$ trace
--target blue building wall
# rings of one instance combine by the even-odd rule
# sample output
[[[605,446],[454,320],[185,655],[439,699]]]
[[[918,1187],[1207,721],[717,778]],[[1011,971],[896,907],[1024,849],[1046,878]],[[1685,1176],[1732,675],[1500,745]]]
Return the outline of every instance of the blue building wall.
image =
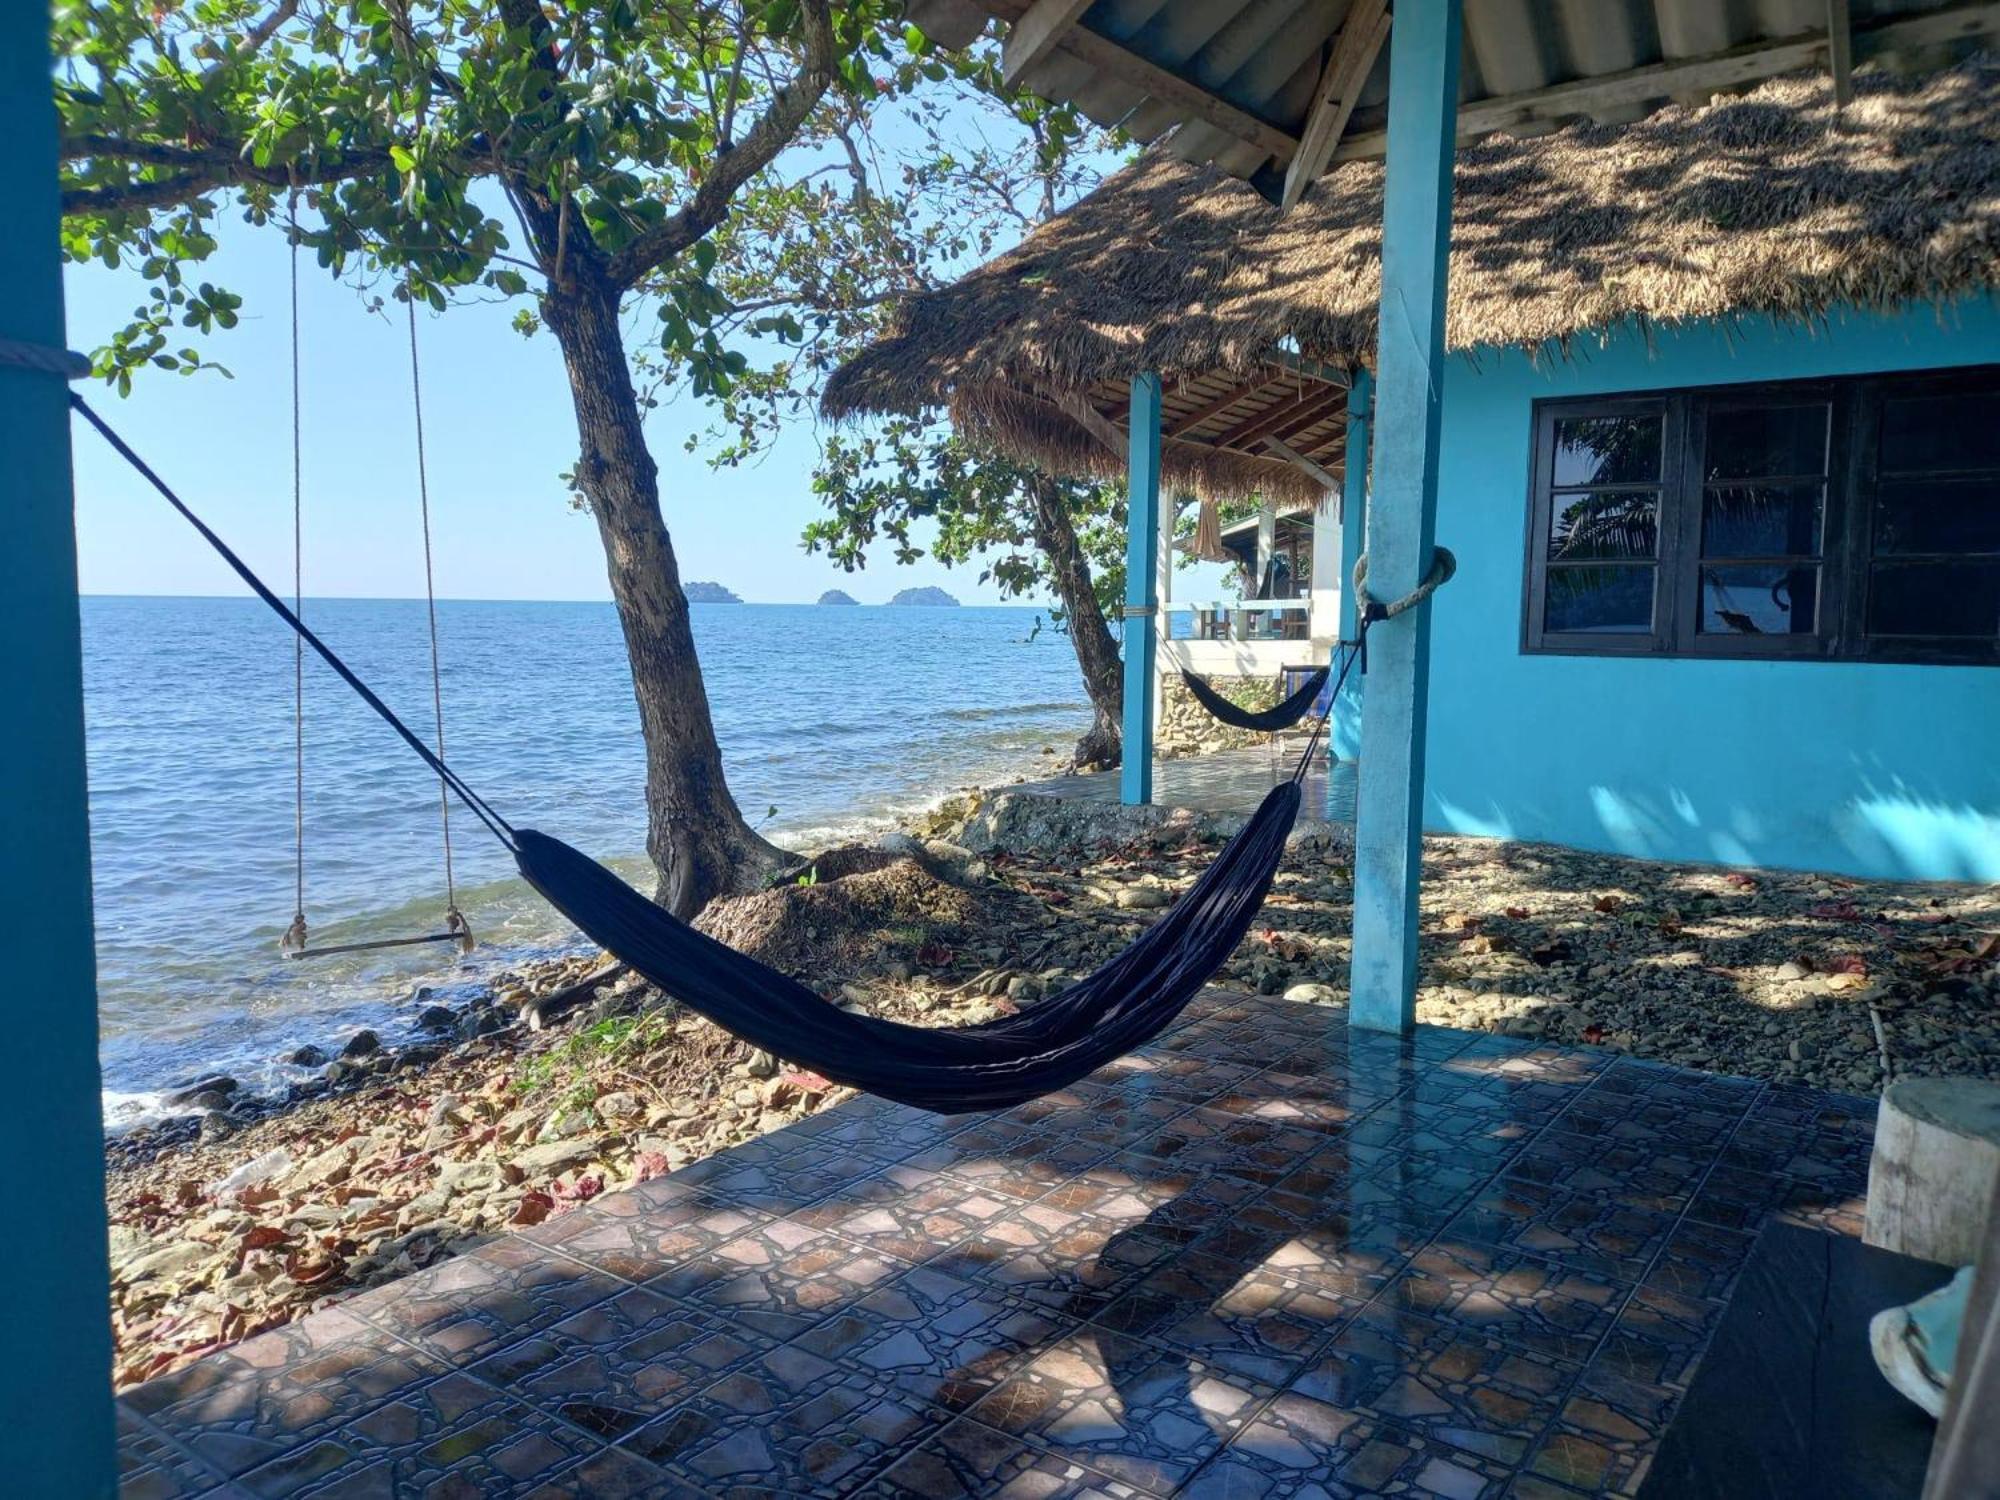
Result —
[[[1758,662],[1525,655],[1520,648],[1533,402],[1546,398],[2000,362],[2000,302],[1982,299],[1890,316],[1850,313],[1809,328],[1760,320],[1643,337],[1635,331],[1535,362],[1517,351],[1454,357],[1446,376],[1437,540],[1457,552],[1461,571],[1435,602],[1425,817],[1429,829],[1536,840],[1647,857],[1745,863],[1883,877],[2000,881],[2000,668],[1832,662]]]

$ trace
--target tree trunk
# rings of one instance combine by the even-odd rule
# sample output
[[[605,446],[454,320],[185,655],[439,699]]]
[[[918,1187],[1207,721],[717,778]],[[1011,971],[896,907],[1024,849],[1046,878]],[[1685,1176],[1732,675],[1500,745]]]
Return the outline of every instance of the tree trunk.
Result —
[[[655,899],[678,916],[691,917],[716,896],[758,888],[793,859],[750,829],[727,787],[674,553],[660,507],[656,466],[648,449],[619,324],[619,293],[602,273],[587,263],[573,266],[565,284],[544,296],[544,317],[563,350],[581,445],[575,482],[593,510],[606,556],[609,582],[626,643],[647,758],[648,852],[659,876]]]
[[[1120,654],[1094,590],[1093,580],[1058,483],[1037,472],[1028,480],[1034,536],[1047,561],[1054,589],[1065,615],[1067,628],[1093,710],[1093,724],[1077,744],[1073,764],[1078,770],[1114,767],[1120,763],[1123,683]]]

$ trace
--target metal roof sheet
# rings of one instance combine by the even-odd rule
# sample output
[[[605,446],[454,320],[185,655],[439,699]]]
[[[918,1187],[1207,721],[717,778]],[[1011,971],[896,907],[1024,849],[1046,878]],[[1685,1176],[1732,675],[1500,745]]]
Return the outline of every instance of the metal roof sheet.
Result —
[[[1828,19],[1845,8],[1852,61],[1921,70],[1954,60],[2000,31],[2000,4],[1941,0],[1464,0],[1464,43],[1460,77],[1460,139],[1503,131],[1532,136],[1581,118],[1622,124],[1670,103],[1698,102],[1780,73],[1834,62]],[[1149,141],[1179,127],[1171,148],[1189,160],[1213,161],[1276,199],[1287,163],[1306,123],[1330,49],[1356,0],[1094,0],[1054,48],[1022,71],[1018,82],[1043,97],[1073,102],[1088,118]],[[911,0],[909,19],[941,45],[963,49],[996,20],[1011,27],[1033,8],[1032,0]],[[1384,47],[1360,88],[1336,160],[1383,150],[1389,59]]]

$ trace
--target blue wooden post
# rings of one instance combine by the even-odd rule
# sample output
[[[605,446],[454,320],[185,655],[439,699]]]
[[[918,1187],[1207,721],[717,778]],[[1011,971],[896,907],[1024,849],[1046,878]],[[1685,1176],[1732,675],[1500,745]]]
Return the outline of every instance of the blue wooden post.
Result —
[[[1357,596],[1351,582],[1354,563],[1364,550],[1372,424],[1373,376],[1365,369],[1355,369],[1350,387],[1341,505],[1341,561],[1339,635],[1343,641],[1354,641],[1358,634]],[[1359,747],[1359,720],[1363,681],[1358,664],[1349,672],[1338,702],[1333,705],[1332,729],[1328,736],[1328,756],[1341,759],[1356,759]]]
[[[1391,75],[1375,403],[1374,458],[1367,517],[1368,589],[1373,597],[1390,601],[1414,589],[1430,565],[1434,539],[1440,402],[1461,16],[1460,0],[1398,6],[1391,38]],[[1354,1026],[1405,1033],[1413,1026],[1431,606],[1426,605],[1370,629],[1369,677],[1363,703],[1357,814],[1350,1016]]]
[[[0,363],[0,452],[6,455],[0,500],[0,693],[7,729],[0,742],[0,908],[25,940],[11,950],[5,1003],[9,1051],[18,1063],[0,1097],[0,1137],[18,1168],[20,1195],[0,1243],[0,1491],[20,1496],[109,1497],[115,1486],[104,1171],[85,783],[78,607],[66,386],[62,377]],[[58,229],[56,120],[51,98],[47,4],[0,5],[0,258],[0,340],[51,350],[64,344]]]
[[[1152,764],[1154,745],[1154,681],[1157,652],[1159,531],[1160,527],[1161,386],[1158,375],[1148,372],[1134,378],[1128,416],[1128,532],[1124,629],[1121,800],[1125,805],[1145,805],[1152,801]]]

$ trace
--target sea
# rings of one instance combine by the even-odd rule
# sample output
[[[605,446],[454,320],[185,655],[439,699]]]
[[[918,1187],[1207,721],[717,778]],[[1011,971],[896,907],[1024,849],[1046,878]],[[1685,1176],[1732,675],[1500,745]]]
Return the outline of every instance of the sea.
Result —
[[[421,763],[313,656],[304,660],[304,825],[295,824],[294,652],[288,630],[252,598],[92,597],[82,607],[102,1063],[108,1129],[159,1117],[166,1090],[217,1071],[264,1090],[309,1074],[283,1059],[307,1044],[334,1050],[363,1026],[399,1040],[425,1002],[462,996],[524,958],[580,948],[582,938],[512,875],[508,855],[458,806],[450,823],[456,897],[478,940],[470,958],[436,945],[294,962],[278,946],[298,902],[297,846],[302,835],[304,907],[316,945],[435,932],[446,906],[438,784]],[[694,629],[730,785],[746,817],[775,842],[805,850],[881,829],[965,786],[1053,772],[1089,719],[1070,644],[1034,608],[694,604]],[[445,741],[452,766],[512,822],[562,836],[646,888],[643,749],[619,625],[609,603],[438,602]],[[428,634],[423,600],[307,600],[305,617],[410,724],[434,734]]]

